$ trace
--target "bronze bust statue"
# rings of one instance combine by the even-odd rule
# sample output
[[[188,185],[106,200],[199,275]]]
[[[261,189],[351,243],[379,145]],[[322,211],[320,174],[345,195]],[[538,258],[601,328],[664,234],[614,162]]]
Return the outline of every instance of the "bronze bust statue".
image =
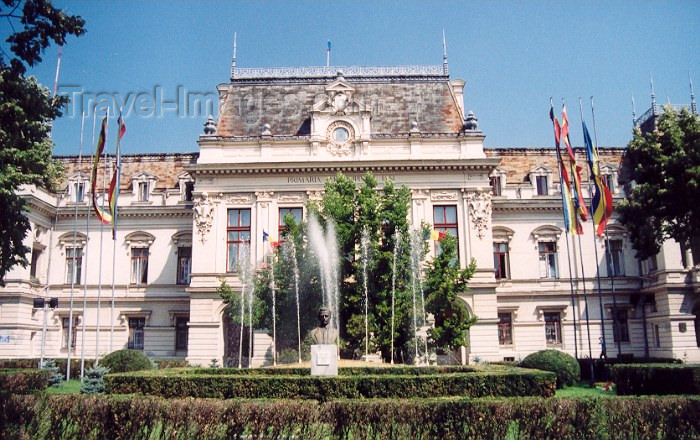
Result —
[[[331,315],[331,310],[325,307],[321,307],[318,312],[319,326],[315,328],[311,331],[312,341],[313,345],[328,344],[337,344],[338,336],[338,330],[329,326]]]

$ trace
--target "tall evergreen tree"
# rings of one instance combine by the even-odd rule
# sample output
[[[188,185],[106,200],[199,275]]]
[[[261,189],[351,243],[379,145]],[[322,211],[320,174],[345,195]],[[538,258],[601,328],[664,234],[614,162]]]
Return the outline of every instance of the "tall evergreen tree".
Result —
[[[474,274],[476,267],[474,259],[466,269],[460,269],[457,254],[457,241],[455,237],[448,235],[440,240],[440,252],[429,265],[425,283],[426,303],[426,311],[434,315],[435,327],[429,330],[429,344],[441,354],[445,354],[467,344],[467,330],[476,322],[477,317],[470,314],[464,301],[459,298],[458,294],[467,291],[467,282]]]

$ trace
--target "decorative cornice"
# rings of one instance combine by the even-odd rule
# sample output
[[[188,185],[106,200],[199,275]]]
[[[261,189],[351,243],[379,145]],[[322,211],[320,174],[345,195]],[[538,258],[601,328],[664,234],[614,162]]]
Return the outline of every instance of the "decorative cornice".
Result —
[[[437,160],[402,160],[389,162],[385,161],[375,162],[368,161],[363,163],[353,162],[339,163],[319,162],[313,163],[303,162],[235,164],[199,164],[187,166],[186,170],[194,175],[248,174],[284,174],[304,172],[308,173],[315,172],[332,173],[341,172],[351,173],[378,172],[420,172],[490,170],[499,164],[500,159],[485,159]]]
[[[380,80],[387,81],[393,79],[450,79],[441,65],[413,65],[411,66],[320,66],[286,67],[248,68],[236,68],[231,79],[231,83],[250,82],[300,82],[323,79],[328,80],[333,80],[339,77],[339,71],[342,71],[342,77],[357,81],[371,81]]]

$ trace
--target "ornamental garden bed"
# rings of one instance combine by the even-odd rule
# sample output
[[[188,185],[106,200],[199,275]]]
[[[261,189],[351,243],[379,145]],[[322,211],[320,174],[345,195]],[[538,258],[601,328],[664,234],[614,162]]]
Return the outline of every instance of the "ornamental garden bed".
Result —
[[[105,376],[105,391],[114,394],[141,394],[168,397],[245,398],[312,399],[321,401],[340,398],[396,398],[461,396],[476,397],[499,396],[534,396],[549,397],[554,395],[556,380],[554,373],[501,366],[481,366],[477,367],[454,367],[340,368],[337,377],[310,376],[308,369],[276,368],[249,370],[227,369],[178,369],[111,374]]]

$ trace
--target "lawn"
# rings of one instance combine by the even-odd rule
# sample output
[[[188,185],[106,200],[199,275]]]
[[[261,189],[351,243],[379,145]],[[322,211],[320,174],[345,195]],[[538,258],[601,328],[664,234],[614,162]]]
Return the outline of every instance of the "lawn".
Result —
[[[616,395],[614,391],[606,391],[600,388],[595,387],[591,387],[590,383],[586,381],[581,381],[572,386],[556,390],[555,397],[566,398],[591,397],[608,397]]]
[[[78,379],[72,379],[68,381],[63,381],[60,386],[54,387],[48,387],[45,391],[49,394],[80,394],[81,381]]]

